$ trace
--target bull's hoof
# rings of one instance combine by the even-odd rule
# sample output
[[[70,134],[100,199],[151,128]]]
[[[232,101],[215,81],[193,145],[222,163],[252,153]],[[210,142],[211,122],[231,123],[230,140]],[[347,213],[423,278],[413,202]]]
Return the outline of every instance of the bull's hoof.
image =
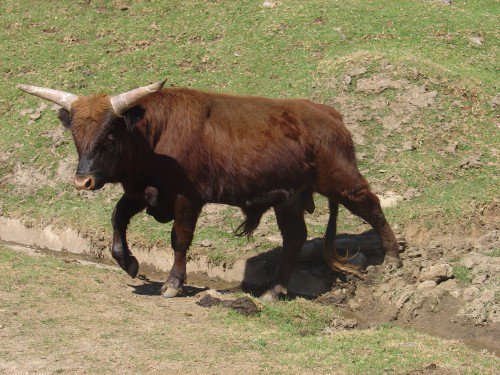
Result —
[[[127,274],[132,278],[134,278],[137,276],[139,269],[139,264],[136,258],[132,256],[130,258],[130,263],[126,270]]]
[[[403,264],[400,258],[388,255],[386,255],[384,261],[383,265],[390,270],[394,269],[398,269],[402,267],[404,265]]]
[[[277,302],[279,299],[280,294],[282,294],[286,295],[287,291],[286,287],[282,286],[281,284],[277,284],[266,291],[264,294],[260,296],[260,300],[264,302]]]
[[[180,292],[180,289],[175,288],[171,286],[168,286],[164,291],[162,287],[162,296],[165,298],[172,298],[178,296]]]
[[[271,290],[269,290],[267,291],[258,298],[263,302],[271,303],[276,302],[280,299],[279,298],[277,294],[273,291]]]

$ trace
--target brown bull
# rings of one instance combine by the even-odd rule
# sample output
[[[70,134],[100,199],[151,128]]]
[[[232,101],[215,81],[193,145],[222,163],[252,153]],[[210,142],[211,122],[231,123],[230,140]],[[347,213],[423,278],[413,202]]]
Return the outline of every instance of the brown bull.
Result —
[[[378,199],[358,170],[351,135],[343,123],[341,115],[331,107],[306,100],[285,100],[217,94],[177,88],[162,89],[162,82],[111,97],[100,95],[81,97],[60,91],[23,85],[18,87],[29,93],[52,101],[62,106],[58,116],[65,127],[71,130],[79,157],[75,180],[75,188],[86,190],[100,189],[105,183],[122,183],[124,194],[115,207],[112,219],[113,231],[112,256],[130,276],[135,277],[138,271],[138,263],[126,244],[126,231],[130,218],[145,208],[160,222],[174,220],[171,241],[176,260],[162,291],[167,298],[177,295],[186,278],[186,253],[191,243],[198,216],[205,203],[220,203],[240,207],[246,218],[237,232],[248,235],[258,226],[262,214],[270,208],[274,209],[283,240],[283,254],[272,285],[264,295],[265,299],[274,300],[284,292],[297,261],[298,255],[307,237],[304,212],[314,210],[312,195],[318,193],[328,197],[330,212],[325,239],[325,258],[334,270],[355,271],[335,250],[334,242],[339,203],[368,222],[380,236],[387,260],[399,263],[399,246],[380,206]]]

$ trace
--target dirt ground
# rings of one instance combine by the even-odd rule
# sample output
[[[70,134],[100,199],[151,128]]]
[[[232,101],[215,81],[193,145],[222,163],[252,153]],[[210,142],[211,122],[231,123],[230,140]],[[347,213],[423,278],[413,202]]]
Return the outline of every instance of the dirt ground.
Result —
[[[238,297],[239,293],[223,293],[190,283],[183,297],[168,300],[159,296],[160,283],[143,278],[132,280],[115,267],[85,261],[66,256],[63,260],[30,249],[1,247],[0,251],[2,278],[0,282],[0,374],[72,374],[105,373],[142,374],[219,374],[223,373],[274,374],[319,374],[382,373],[404,374],[437,373],[455,374],[470,373],[494,373],[499,360],[490,354],[472,351],[459,342],[436,339],[410,330],[381,325],[374,326],[370,317],[370,326],[358,317],[369,309],[357,309],[359,315],[348,316],[330,309],[324,310],[333,315],[325,326],[317,324],[314,312],[322,304],[299,299],[294,302],[279,303],[273,306],[294,306],[292,310],[282,312],[276,307],[266,307],[256,301],[257,309],[263,309],[264,316],[254,318],[226,312],[221,306],[211,309],[197,305],[206,294],[224,299]],[[305,318],[304,328],[295,334],[289,325],[301,324],[299,317]],[[284,318],[288,319],[287,326],[279,321]],[[306,307],[306,316],[300,311]]]

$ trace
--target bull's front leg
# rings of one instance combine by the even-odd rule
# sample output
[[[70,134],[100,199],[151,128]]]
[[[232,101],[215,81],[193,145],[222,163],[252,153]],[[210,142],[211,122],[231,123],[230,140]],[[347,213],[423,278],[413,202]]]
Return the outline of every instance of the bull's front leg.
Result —
[[[125,193],[118,202],[113,212],[112,218],[113,234],[113,241],[111,250],[112,256],[117,262],[123,270],[125,270],[133,279],[137,276],[139,265],[137,260],[131,253],[128,247],[126,239],[126,230],[131,218],[146,207],[146,203],[138,198],[135,199]]]
[[[174,222],[171,237],[171,244],[174,251],[174,262],[167,280],[164,284],[161,290],[162,295],[166,298],[171,298],[177,296],[181,291],[186,278],[186,257],[187,251],[192,241],[197,220],[202,206],[194,203],[184,196],[178,195],[175,201],[174,214]]]

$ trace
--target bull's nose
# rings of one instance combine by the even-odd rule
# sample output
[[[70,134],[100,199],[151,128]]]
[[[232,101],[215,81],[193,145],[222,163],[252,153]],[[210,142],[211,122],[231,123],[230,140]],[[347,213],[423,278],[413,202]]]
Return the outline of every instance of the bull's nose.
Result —
[[[77,190],[93,190],[95,186],[95,181],[92,176],[81,176],[77,175],[74,180],[74,184]]]

